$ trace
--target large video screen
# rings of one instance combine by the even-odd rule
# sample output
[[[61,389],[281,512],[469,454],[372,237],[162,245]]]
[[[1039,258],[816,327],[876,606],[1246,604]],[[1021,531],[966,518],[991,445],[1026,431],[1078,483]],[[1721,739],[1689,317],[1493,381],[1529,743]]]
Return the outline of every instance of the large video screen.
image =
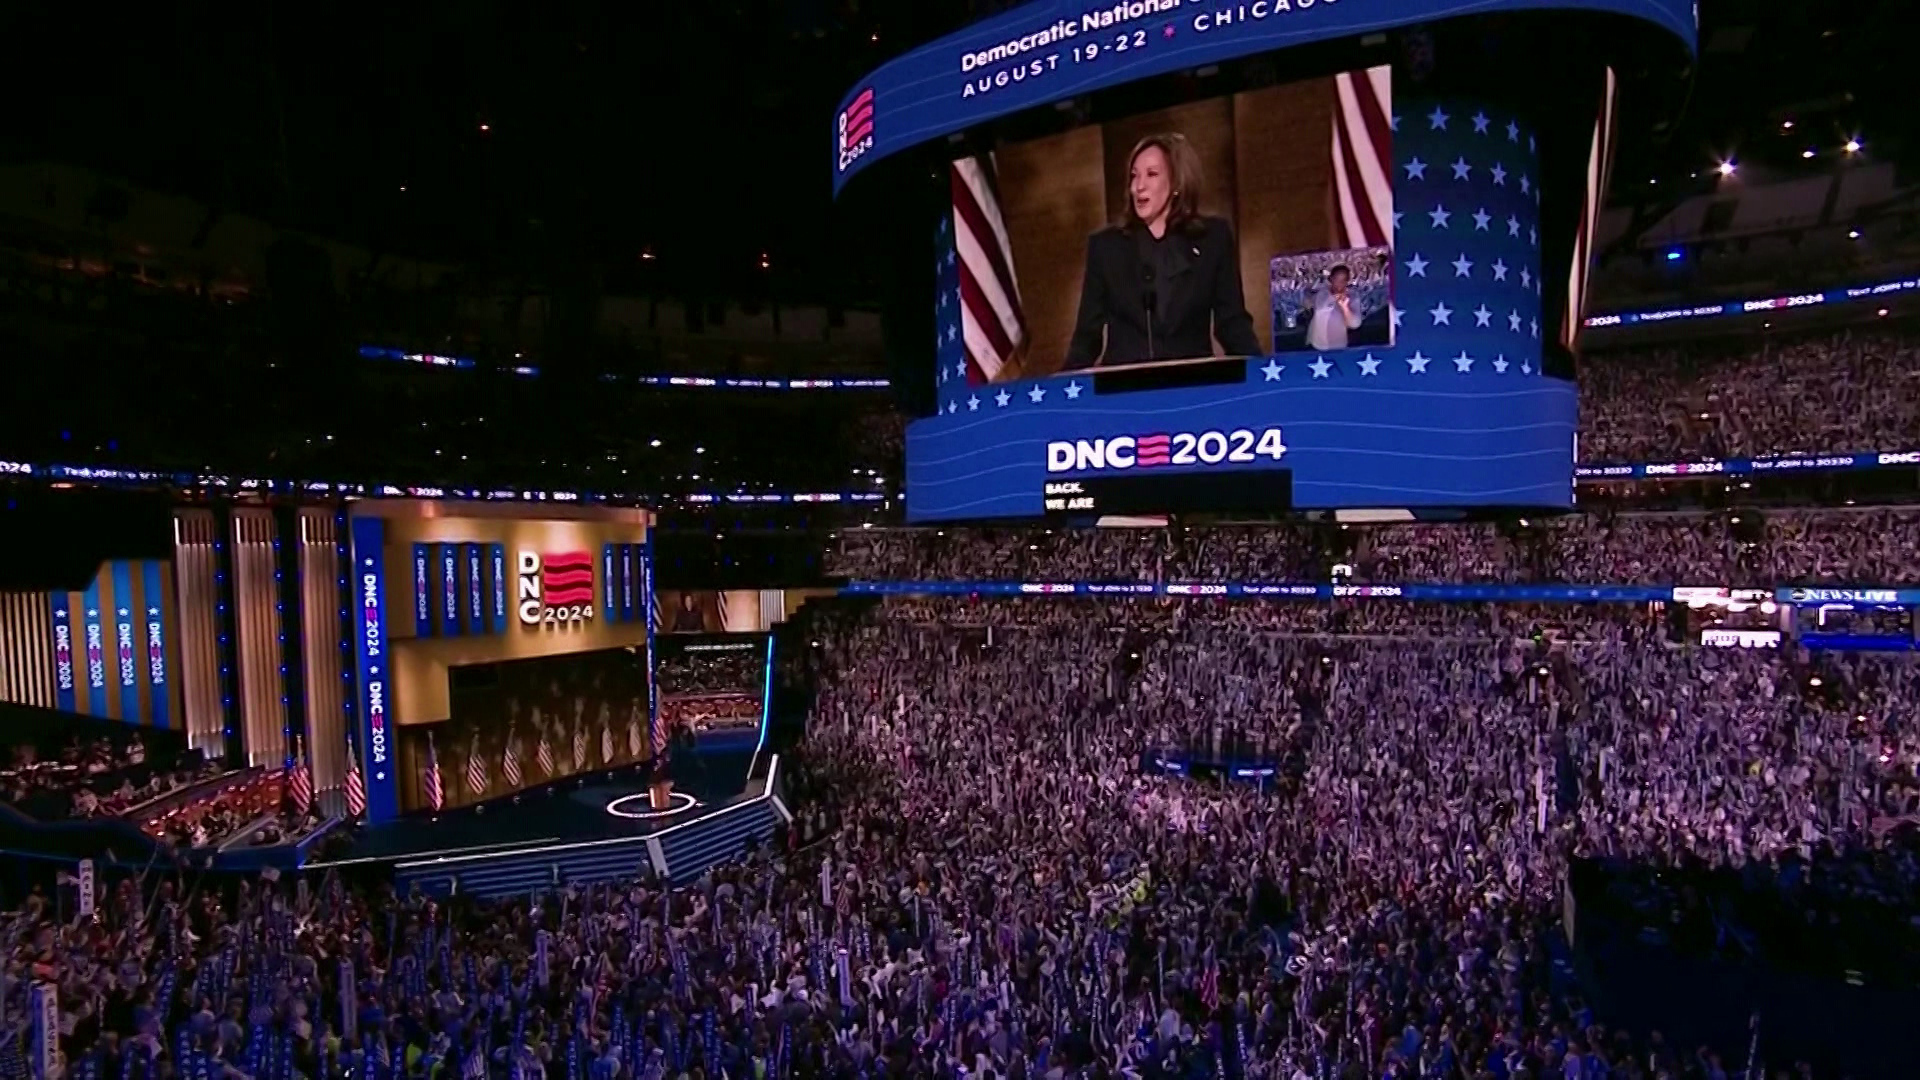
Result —
[[[1563,507],[1572,499],[1574,387],[1543,372],[1537,150],[1527,119],[1490,103],[1397,90],[1391,69],[1379,66],[1195,100],[972,153],[950,163],[951,215],[937,226],[936,415],[910,426],[907,509],[912,520],[1310,508]]]

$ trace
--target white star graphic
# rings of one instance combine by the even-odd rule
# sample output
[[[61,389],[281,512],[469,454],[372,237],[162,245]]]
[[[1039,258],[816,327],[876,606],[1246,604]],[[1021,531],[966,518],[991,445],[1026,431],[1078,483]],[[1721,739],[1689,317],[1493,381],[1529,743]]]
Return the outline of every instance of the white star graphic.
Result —
[[[1517,311],[1511,311],[1508,317],[1509,327],[1511,332],[1519,332],[1522,321],[1522,318]]]
[[[1032,402],[1039,403],[1044,399],[1045,391],[1043,387],[1036,385],[1030,389],[1027,395]]]
[[[1266,364],[1260,369],[1265,376],[1265,381],[1278,381],[1285,367],[1270,358]]]
[[[1397,331],[1401,324],[1403,316],[1403,311],[1396,306],[1390,304],[1390,318],[1392,329]]]
[[[1519,186],[1522,194],[1529,194],[1531,191],[1531,184],[1530,179],[1527,175],[1522,174],[1519,180]]]
[[[1416,156],[1403,166],[1407,173],[1409,180],[1423,180],[1426,165],[1420,158]]]
[[[1469,277],[1474,264],[1463,253],[1451,264],[1456,272],[1456,277]]]
[[[1505,186],[1507,172],[1501,164],[1497,163],[1490,170],[1493,183],[1497,186]]]
[[[1504,374],[1509,365],[1503,354],[1496,357],[1492,364],[1497,374]]]
[[[159,608],[151,606],[148,609],[147,613],[149,617],[155,617],[159,615]]]
[[[1450,117],[1437,105],[1435,109],[1428,117],[1430,125],[1430,130],[1446,130]]]
[[[956,253],[951,251],[947,253],[947,265],[950,267],[956,265],[957,257]]]
[[[1477,112],[1472,118],[1475,134],[1487,134],[1490,122],[1490,118],[1483,112]]]
[[[1077,399],[1083,389],[1081,385],[1076,380],[1068,384],[1064,391],[1068,399],[1072,400]]]
[[[1453,172],[1453,180],[1460,181],[1469,179],[1471,168],[1470,164],[1462,156],[1449,166]]]
[[[1389,123],[1390,131],[1397,132],[1400,124],[1400,118],[1398,114],[1394,114],[1390,116]]]
[[[373,560],[369,557],[364,560],[364,565],[368,567],[373,566]]]
[[[1404,215],[1402,211],[1394,211],[1392,216],[1393,222],[1392,222],[1394,231],[1398,232],[1401,225],[1401,220]]]
[[[1324,357],[1317,357],[1315,361],[1307,365],[1312,369],[1314,378],[1329,378],[1328,373],[1333,365],[1325,360]]]
[[[1537,229],[1530,226],[1529,231],[1529,241],[1531,245],[1537,246],[1538,242]]]
[[[1483,206],[1472,215],[1476,231],[1488,231],[1491,217],[1486,211]]]
[[[1521,367],[1523,375],[1528,375],[1532,374],[1532,368],[1530,362],[1524,361]]]
[[[1506,128],[1507,135],[1510,141],[1517,142],[1519,137],[1519,130],[1516,122],[1510,121]]]
[[[1496,259],[1496,261],[1490,268],[1496,281],[1505,281],[1508,268],[1503,259]]]
[[[1435,209],[1429,212],[1430,221],[1433,228],[1447,228],[1451,214],[1441,205],[1436,205]]]
[[[1010,393],[1003,388],[994,398],[998,407],[1004,408],[1008,405],[1011,399]]]
[[[1417,351],[1405,359],[1410,366],[1410,373],[1424,374],[1430,359],[1426,357]]]
[[[958,409],[958,401],[949,401],[947,411],[949,415],[957,413]]]
[[[129,614],[128,609],[122,607],[117,610],[118,616],[124,618]]]
[[[1524,288],[1531,288],[1532,275],[1528,269],[1522,268],[1520,273],[1521,283]]]
[[[1510,236],[1515,237],[1519,236],[1520,223],[1516,216],[1511,216],[1506,220]]]
[[[1536,149],[1534,136],[1529,135],[1527,141],[1530,153]]]
[[[1434,326],[1445,325],[1450,325],[1450,318],[1452,311],[1442,302],[1429,311]]]
[[[1532,337],[1539,338],[1539,325],[1537,319],[1530,319],[1529,321]]]
[[[1465,373],[1471,370],[1473,359],[1463,350],[1460,354],[1452,359],[1458,373]]]
[[[1376,375],[1380,362],[1369,353],[1357,363],[1363,376],[1369,376]]]
[[[954,366],[953,376],[956,378],[964,378],[966,374],[966,369],[964,360],[957,362]]]
[[[980,405],[980,400],[977,395],[971,395],[967,403],[969,411],[977,411]]]
[[[1493,314],[1483,303],[1482,305],[1475,309],[1473,313],[1476,327],[1490,327],[1490,320]]]
[[[950,342],[955,340],[958,330],[957,326],[950,324],[947,333],[947,340]]]
[[[1425,277],[1428,263],[1417,251],[1406,264],[1410,277]]]

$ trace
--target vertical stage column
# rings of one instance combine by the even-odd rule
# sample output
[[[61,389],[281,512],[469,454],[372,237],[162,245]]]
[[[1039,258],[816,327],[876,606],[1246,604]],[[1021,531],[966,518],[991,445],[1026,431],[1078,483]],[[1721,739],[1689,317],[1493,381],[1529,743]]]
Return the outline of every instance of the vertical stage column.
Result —
[[[290,751],[279,589],[278,542],[272,510],[246,506],[232,511],[228,533],[232,552],[231,605],[234,616],[240,707],[247,761],[254,766],[276,767],[282,765]]]
[[[298,750],[304,749],[308,755],[310,777],[317,791],[318,783],[311,770],[313,739],[309,728],[306,690],[305,623],[308,606],[305,600],[302,558],[305,547],[298,507],[282,506],[274,509],[273,522],[275,533],[273,543],[281,701],[283,725],[283,756],[289,762]]]
[[[650,801],[654,810],[664,812],[670,808],[672,787],[670,766],[662,767],[667,744],[660,717],[657,684],[656,616],[653,533],[653,518],[649,514],[646,534],[640,551],[641,573],[641,604],[647,656],[647,696],[649,741],[654,765],[655,780],[650,789]]]
[[[230,759],[231,719],[231,658],[227,647],[232,631],[227,605],[220,526],[213,510],[197,508],[177,511],[174,518],[174,577],[178,616],[177,651],[183,717],[190,747],[201,751],[210,759]]]
[[[347,738],[346,709],[350,675],[343,651],[346,639],[341,612],[346,602],[336,514],[332,508],[307,507],[299,510],[297,524],[300,607],[300,663],[304,696],[307,755],[320,805],[327,814],[344,813],[344,801],[340,789],[344,779]]]

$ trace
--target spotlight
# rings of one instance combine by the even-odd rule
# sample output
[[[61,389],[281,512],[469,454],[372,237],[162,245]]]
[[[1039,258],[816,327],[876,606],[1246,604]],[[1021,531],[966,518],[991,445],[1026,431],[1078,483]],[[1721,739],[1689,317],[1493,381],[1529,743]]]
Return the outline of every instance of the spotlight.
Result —
[[[1856,138],[1848,140],[1843,147],[1844,151],[1849,154],[1858,153],[1862,148],[1862,143]]]
[[[1738,166],[1735,161],[1730,159],[1720,163],[1717,170],[1720,176],[1725,177],[1730,177],[1734,175]]]
[[[1810,148],[1803,150],[1801,157],[1804,159],[1811,159],[1815,157],[1815,151]]]

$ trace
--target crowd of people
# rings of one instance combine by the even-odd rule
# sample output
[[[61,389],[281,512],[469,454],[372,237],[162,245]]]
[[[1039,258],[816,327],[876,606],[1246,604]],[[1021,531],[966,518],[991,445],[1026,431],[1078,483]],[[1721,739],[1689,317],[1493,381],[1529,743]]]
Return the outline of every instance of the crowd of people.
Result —
[[[1908,327],[1890,327],[1871,331],[1814,332],[1788,335],[1741,335],[1680,346],[1587,353],[1579,371],[1581,457],[1590,462],[1640,462],[1907,449],[1920,422],[1920,341]]]
[[[436,900],[328,875],[221,886],[158,873],[122,883],[97,920],[56,926],[47,896],[31,898],[12,919],[6,954],[15,999],[36,974],[59,981],[68,1076],[345,1078],[982,1077],[1703,1077],[1785,1075],[1763,1029],[1751,1045],[1701,1047],[1611,1027],[1588,1006],[1566,963],[1561,895],[1571,859],[1741,868],[1872,853],[1878,873],[1853,893],[1910,905],[1920,878],[1910,839],[1920,806],[1920,735],[1903,704],[1920,691],[1920,666],[1904,659],[1675,648],[1645,609],[1410,608],[1360,603],[1352,623],[1308,614],[1310,606],[1149,600],[905,601],[810,610],[809,647],[784,674],[813,689],[813,713],[789,774],[797,816],[792,835],[677,890],[642,866],[631,880],[506,901]],[[1200,741],[1258,743],[1285,766],[1259,784],[1203,782],[1142,769],[1155,750]]]
[[[1372,582],[1894,586],[1920,583],[1920,510],[1901,507],[1840,507],[1816,510],[1651,512],[1568,516],[1537,521],[1371,525],[1315,523],[1211,527],[861,529],[836,533],[825,559],[829,572],[849,579],[874,581],[1315,582],[1338,576]]]

